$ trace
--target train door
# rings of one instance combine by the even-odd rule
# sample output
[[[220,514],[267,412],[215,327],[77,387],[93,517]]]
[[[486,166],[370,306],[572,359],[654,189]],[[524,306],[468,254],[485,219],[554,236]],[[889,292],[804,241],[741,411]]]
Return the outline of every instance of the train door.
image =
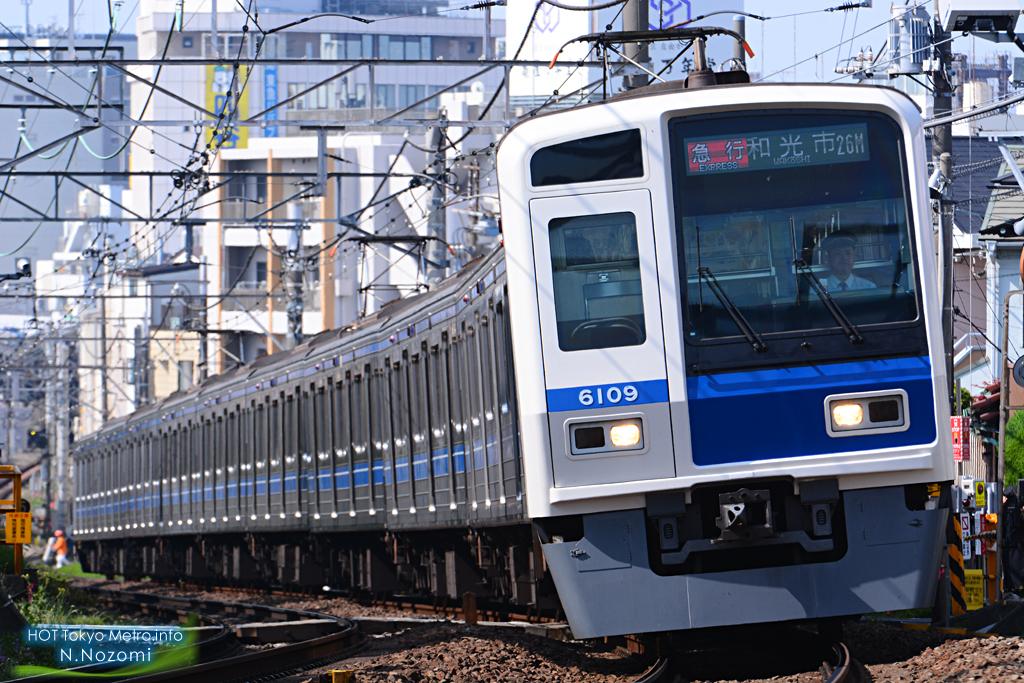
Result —
[[[161,504],[159,519],[161,527],[169,524],[172,518],[171,491],[170,477],[172,470],[171,465],[172,451],[169,444],[170,437],[167,431],[163,431],[160,436],[158,458],[158,478],[160,482]]]
[[[255,421],[255,401],[250,401],[249,405],[245,406],[240,415],[239,436],[239,451],[237,463],[237,479],[238,485],[237,492],[238,498],[236,515],[236,521],[249,519],[254,512],[252,496],[252,476],[250,470],[255,460],[255,442],[253,433]]]
[[[388,489],[392,487],[391,435],[389,415],[390,405],[387,388],[387,381],[382,367],[377,367],[372,370],[370,382],[370,404],[371,444],[373,495],[379,509],[391,511],[397,515],[397,506],[392,496],[388,495]],[[390,496],[392,505],[389,507],[388,502]]]
[[[478,362],[481,378],[481,393],[482,419],[486,434],[484,451],[486,459],[487,501],[492,516],[504,515],[504,510],[496,509],[491,506],[505,504],[507,499],[503,473],[501,433],[501,417],[498,405],[497,370],[493,331],[494,321],[493,299],[478,314]]]
[[[368,373],[361,373],[352,376],[350,387],[350,403],[352,450],[351,461],[353,485],[355,490],[354,509],[358,511],[368,511],[375,514],[370,486],[370,467],[368,409]]]
[[[133,457],[134,464],[130,489],[130,494],[132,498],[134,510],[131,522],[133,530],[145,525],[145,498],[143,494],[144,466],[144,438],[140,436],[134,440]]]
[[[507,311],[502,297],[497,297],[492,303],[490,317],[492,323],[488,326],[492,336],[492,347],[496,397],[495,404],[501,462],[500,473],[504,498],[501,502],[506,505],[505,514],[520,513],[522,497],[520,463],[518,448],[517,412],[514,403],[514,381],[511,362],[511,347],[509,341]]]
[[[226,432],[223,414],[217,414],[211,417],[211,438],[210,442],[212,446],[206,465],[207,469],[204,473],[208,482],[208,489],[203,493],[206,500],[204,511],[208,516],[208,521],[214,524],[220,521],[223,516],[225,493],[224,489],[223,470],[226,459]]]
[[[170,434],[172,455],[170,469],[171,503],[171,516],[169,523],[175,526],[181,526],[177,523],[183,519],[183,504],[184,492],[187,431],[187,427],[178,427]]]
[[[287,408],[285,430],[287,438],[282,470],[282,502],[282,514],[290,518],[299,510],[300,489],[299,484],[299,473],[302,450],[304,444],[308,418],[302,400],[301,387],[295,386],[293,395],[287,395]]]
[[[431,505],[430,498],[432,494],[429,467],[429,426],[424,388],[425,379],[423,354],[414,349],[414,353],[410,357],[408,367],[408,398],[410,410],[410,432],[412,436],[411,453],[411,498],[408,510],[411,512],[423,508],[425,512]]]
[[[350,374],[346,373],[343,377],[339,377],[335,390],[336,396],[335,405],[336,413],[335,420],[336,430],[334,485],[335,504],[337,512],[347,512],[351,515],[355,516],[355,491],[353,479],[353,446],[351,400],[352,382]]]
[[[319,411],[317,417],[321,427],[316,467],[317,477],[317,510],[320,515],[337,514],[337,508],[335,504],[334,479],[334,472],[336,457],[335,453],[338,440],[336,432],[337,426],[335,419],[336,411],[335,405],[336,391],[334,382],[332,378],[325,381],[323,386],[319,389]]]
[[[467,506],[469,498],[469,476],[467,472],[467,447],[465,403],[464,396],[468,390],[464,379],[463,362],[462,358],[465,352],[464,340],[457,326],[453,326],[450,332],[447,363],[448,385],[449,430],[450,438],[449,446],[452,454],[452,470],[454,477],[451,494],[452,499],[448,506],[455,511],[459,505]]]
[[[329,477],[324,476],[324,481],[320,481],[326,455],[324,437],[330,427],[330,422],[326,418],[324,407],[325,399],[327,395],[318,381],[310,386],[309,398],[312,405],[311,409],[313,415],[311,428],[312,440],[309,453],[304,461],[307,500],[305,509],[313,514],[314,519],[318,519],[322,513],[322,505],[329,493],[325,485],[329,483]]]
[[[562,487],[674,477],[675,471],[669,415],[667,375],[651,202],[647,189],[531,200],[530,205],[545,380],[555,487]]]
[[[226,465],[224,470],[225,486],[225,498],[224,505],[225,517],[223,521],[229,521],[239,516],[238,505],[238,466],[240,447],[240,429],[241,405],[235,405],[227,417],[227,450]]]
[[[276,413],[276,402],[268,402],[260,403],[257,408],[256,448],[257,454],[255,468],[252,472],[254,488],[255,513],[260,520],[269,519],[270,513],[269,472],[269,463],[276,453],[274,440],[278,438],[278,427],[274,422],[273,417]]]
[[[150,433],[140,439],[142,469],[139,476],[138,488],[142,507],[140,521],[140,527],[147,527],[152,518],[153,503],[152,498],[153,491],[151,487],[152,475],[152,437]]]
[[[197,420],[193,432],[193,463],[191,511],[189,524],[198,529],[198,520],[206,516],[204,512],[205,498],[205,486],[204,471],[208,465],[208,459],[211,455],[212,448],[209,444],[212,439],[212,429],[209,421],[197,415]]]
[[[297,507],[292,510],[292,516],[297,511],[301,517],[302,511],[315,510],[315,484],[310,488],[310,478],[315,469],[312,463],[313,456],[316,452],[316,431],[318,423],[316,412],[316,384],[309,384],[307,390],[297,394],[297,400],[302,400],[299,409],[302,419],[302,428],[299,435],[300,439],[295,466],[297,485]]]
[[[283,514],[282,501],[282,490],[283,462],[288,437],[285,398],[283,394],[279,394],[271,401],[269,417],[269,460],[267,468],[267,495],[270,516],[274,519]]]
[[[201,483],[200,504],[197,513],[201,525],[216,517],[216,508],[215,489],[216,483],[215,474],[216,456],[219,445],[217,417],[212,414],[203,419],[202,449],[203,457],[200,466],[198,479]]]
[[[407,509],[412,505],[411,476],[410,472],[412,435],[410,431],[409,399],[408,394],[408,352],[403,352],[400,360],[391,364],[390,376],[392,404],[391,419],[394,437],[395,484],[396,504],[399,508]]]
[[[434,479],[434,505],[438,513],[437,517],[444,520],[451,519],[450,503],[454,500],[452,493],[453,479],[452,475],[450,441],[450,425],[448,412],[446,332],[439,335],[435,333],[431,338],[427,378],[429,422],[431,427],[429,436],[431,443],[431,466]]]

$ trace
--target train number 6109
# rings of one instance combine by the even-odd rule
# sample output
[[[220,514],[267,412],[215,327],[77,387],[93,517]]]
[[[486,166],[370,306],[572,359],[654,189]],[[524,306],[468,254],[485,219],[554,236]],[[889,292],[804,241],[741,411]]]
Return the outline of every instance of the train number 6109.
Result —
[[[617,404],[623,401],[630,402],[636,401],[639,395],[637,389],[631,385],[626,385],[621,388],[613,386],[606,389],[598,388],[596,390],[588,389],[582,390],[579,395],[579,401],[584,406],[590,406],[594,404],[596,399],[596,405]]]

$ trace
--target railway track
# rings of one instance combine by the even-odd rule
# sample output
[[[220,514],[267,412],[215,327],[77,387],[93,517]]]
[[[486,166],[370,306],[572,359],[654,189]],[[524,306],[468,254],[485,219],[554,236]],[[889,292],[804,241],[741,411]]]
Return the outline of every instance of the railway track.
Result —
[[[781,653],[747,652],[753,660],[721,677],[727,679],[772,678],[778,675],[777,660],[792,657],[810,662],[818,660],[823,683],[868,683],[864,667],[852,657],[846,645],[841,642],[832,642],[806,631],[794,630],[795,649],[794,653]],[[656,660],[642,676],[633,683],[680,683],[692,679],[715,680],[713,670],[722,663],[723,651],[717,644],[709,648],[695,650],[669,646],[670,653]],[[822,657],[831,654],[830,660],[822,661]],[[765,659],[776,660],[765,663]]]
[[[198,614],[203,625],[198,650],[198,662],[190,666],[131,678],[132,683],[157,683],[186,680],[190,683],[245,683],[270,680],[312,669],[352,656],[363,647],[364,641],[356,625],[347,620],[316,612],[245,603],[164,596],[147,593],[84,587],[102,602],[113,608],[182,623],[192,614]],[[250,622],[255,620],[275,626],[278,634],[311,633],[313,637],[302,637],[299,642],[247,653],[238,639],[239,626],[229,622]],[[11,683],[48,683],[59,680],[66,681],[66,673],[17,679]],[[80,674],[99,673],[104,667],[92,665],[67,670]],[[114,683],[128,678],[120,678],[107,667],[104,683]],[[250,631],[258,631],[258,625],[252,623]],[[308,628],[310,622],[316,622],[316,629]],[[322,635],[323,630],[333,631]]]

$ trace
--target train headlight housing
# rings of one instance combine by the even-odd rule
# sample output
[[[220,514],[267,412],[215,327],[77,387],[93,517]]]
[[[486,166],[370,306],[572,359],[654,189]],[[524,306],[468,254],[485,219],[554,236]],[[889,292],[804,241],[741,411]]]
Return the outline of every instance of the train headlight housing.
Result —
[[[611,443],[617,447],[630,447],[635,446],[640,442],[641,434],[639,426],[633,423],[625,424],[612,426],[609,431]]]
[[[576,457],[616,455],[625,451],[632,452],[643,451],[647,448],[643,417],[626,414],[625,416],[614,416],[596,421],[570,421],[566,424],[567,450],[570,455]]]
[[[832,405],[832,416],[836,425],[842,427],[853,427],[859,425],[863,422],[864,412],[862,406],[858,403],[837,403]]]
[[[908,398],[906,392],[900,389],[890,389],[877,391],[828,396],[825,400],[825,416],[826,426],[829,436],[836,437],[879,434],[904,431],[909,428]]]

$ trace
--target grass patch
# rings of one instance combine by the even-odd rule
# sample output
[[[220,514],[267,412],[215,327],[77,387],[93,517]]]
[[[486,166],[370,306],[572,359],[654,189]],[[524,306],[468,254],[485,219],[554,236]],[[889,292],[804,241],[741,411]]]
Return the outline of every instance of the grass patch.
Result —
[[[59,569],[51,569],[50,571],[63,576],[70,577],[99,579],[104,579],[105,575],[101,574],[84,572],[80,563],[76,562],[64,566]]]
[[[932,615],[932,608],[913,608],[915,609],[896,610],[888,612],[882,612],[864,615],[869,619],[873,618],[888,619],[905,619],[918,618],[930,619]]]
[[[18,600],[17,606],[30,624],[70,624],[85,625],[124,624],[133,623],[129,617],[113,615],[104,612],[92,596],[69,585],[68,574],[41,567],[39,571],[39,582],[31,588],[29,599]],[[23,643],[21,634],[0,634],[0,681],[12,679],[14,666],[32,665],[56,667],[57,663],[50,647],[28,647]]]

